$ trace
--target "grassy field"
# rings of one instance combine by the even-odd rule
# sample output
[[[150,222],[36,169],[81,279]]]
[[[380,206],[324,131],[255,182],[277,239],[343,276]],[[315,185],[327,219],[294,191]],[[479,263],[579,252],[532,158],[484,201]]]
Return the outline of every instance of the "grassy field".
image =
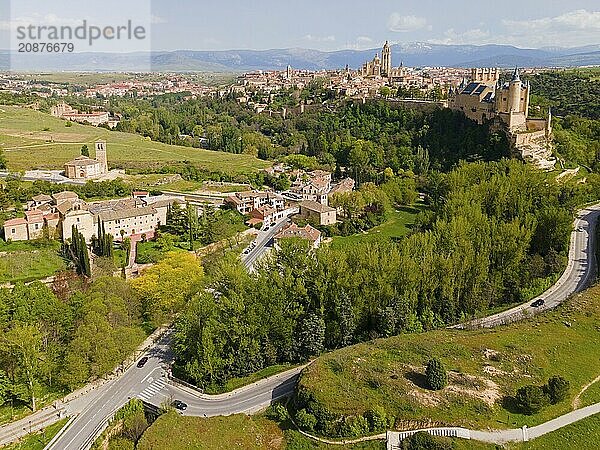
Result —
[[[137,450],[191,450],[195,449],[210,450],[225,450],[236,449],[253,450],[278,449],[283,448],[283,432],[278,428],[277,424],[259,416],[236,415],[225,417],[204,418],[192,417],[183,417],[175,412],[170,412],[158,418],[154,423],[144,434],[138,443]]]
[[[297,390],[309,395],[322,407],[334,414],[349,416],[362,414],[377,404],[395,417],[398,428],[411,428],[435,424],[457,425],[474,429],[531,426],[541,423],[570,411],[572,400],[585,385],[600,375],[600,327],[597,320],[600,315],[600,285],[576,296],[556,310],[523,322],[490,330],[472,331],[439,330],[418,334],[403,335],[373,341],[338,350],[322,356],[304,371]],[[561,375],[571,382],[570,397],[564,402],[550,406],[531,416],[521,414],[515,406],[513,396],[517,388],[526,384],[544,384],[551,375]],[[433,356],[440,358],[449,371],[450,385],[440,391],[430,391],[424,387],[424,365]],[[585,396],[586,403],[600,402],[600,390],[594,385]]]
[[[367,450],[385,450],[384,441],[370,442],[362,444],[344,446],[323,444],[314,441],[293,430],[288,429],[284,431],[274,422],[261,415],[249,416],[240,414],[224,417],[201,418],[197,417],[183,417],[174,412],[159,417],[145,432],[137,445],[136,450],[193,450],[197,449],[208,450],[228,450],[233,449],[254,450],[284,449],[291,450],[332,450],[336,449]]]
[[[426,207],[422,204],[415,204],[414,206],[401,208],[388,213],[385,222],[380,225],[373,228],[364,233],[348,236],[335,236],[331,244],[333,248],[343,248],[354,245],[359,242],[363,242],[396,238],[401,237],[409,233],[412,225],[414,224],[416,216]]]
[[[268,163],[248,155],[241,155],[180,146],[174,146],[148,140],[139,135],[119,132],[74,123],[71,127],[65,127],[65,121],[31,109],[9,106],[0,106],[0,147],[4,150],[10,170],[45,169],[61,169],[65,162],[79,155],[81,146],[85,144],[93,151],[95,139],[103,139],[107,141],[109,167],[132,168],[152,168],[162,166],[166,163],[188,161],[199,167],[212,171],[222,171],[233,175],[252,172],[267,167]]]
[[[25,436],[21,441],[2,447],[2,450],[42,450],[49,442],[62,428],[68,420],[67,417],[37,433],[32,433]]]
[[[56,241],[51,241],[44,244],[38,244],[34,242],[16,242],[8,244],[0,244],[0,283],[13,282],[21,281],[25,282],[48,277],[61,270],[65,270],[66,267],[64,259],[59,255],[60,243]]]

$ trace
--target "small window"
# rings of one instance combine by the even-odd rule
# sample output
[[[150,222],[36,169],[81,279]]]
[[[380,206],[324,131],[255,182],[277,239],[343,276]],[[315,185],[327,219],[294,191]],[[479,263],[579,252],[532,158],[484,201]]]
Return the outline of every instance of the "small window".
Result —
[[[13,227],[11,233],[14,234],[16,233],[16,229],[14,228]]]

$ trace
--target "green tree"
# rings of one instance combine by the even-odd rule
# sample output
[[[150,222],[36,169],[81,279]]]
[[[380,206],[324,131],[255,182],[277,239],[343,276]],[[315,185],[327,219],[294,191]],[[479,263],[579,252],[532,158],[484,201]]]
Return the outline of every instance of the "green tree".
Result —
[[[565,400],[569,393],[570,385],[569,381],[560,376],[553,376],[549,378],[549,379],[545,389],[551,404],[556,404],[561,402]]]
[[[429,388],[433,390],[438,390],[442,389],[446,386],[447,382],[447,373],[441,361],[437,358],[433,358],[429,360],[426,369],[426,381]]]
[[[81,155],[84,156],[90,157],[90,155],[88,147],[85,143],[81,148]]]
[[[11,358],[16,364],[16,372],[15,383],[24,385],[26,397],[26,400],[30,402],[31,408],[34,413],[37,409],[37,392],[39,388],[40,367],[43,361],[44,355],[42,348],[42,335],[37,326],[17,323],[16,325],[6,332],[0,338],[0,349],[5,355],[5,357]]]
[[[543,388],[535,385],[525,385],[517,390],[515,398],[518,406],[524,413],[529,415],[534,414],[540,411],[548,404],[549,400]]]

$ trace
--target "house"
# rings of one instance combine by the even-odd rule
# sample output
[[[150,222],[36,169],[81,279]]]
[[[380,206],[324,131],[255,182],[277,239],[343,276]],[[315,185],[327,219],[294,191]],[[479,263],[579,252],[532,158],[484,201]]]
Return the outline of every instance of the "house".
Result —
[[[4,238],[7,242],[9,240],[16,241],[21,241],[29,239],[28,230],[28,224],[26,219],[22,218],[16,218],[5,221],[3,226],[4,230]]]
[[[284,209],[284,201],[282,197],[276,194],[269,192],[264,192],[254,191],[252,192],[238,192],[233,195],[226,198],[225,203],[233,206],[236,210],[242,214],[248,214],[253,210],[263,206],[270,206],[277,209]]]
[[[283,211],[278,210],[269,206],[262,206],[256,209],[255,209],[250,212],[250,218],[247,222],[248,225],[253,226],[261,223],[265,226],[268,227],[275,224],[279,220],[283,219],[284,215]]]
[[[330,195],[337,193],[347,193],[353,191],[355,186],[355,181],[351,178],[348,177],[343,179],[331,187],[329,194]]]
[[[275,246],[280,247],[279,242],[284,239],[296,238],[305,239],[311,242],[312,247],[315,248],[319,247],[321,240],[321,232],[309,224],[303,227],[300,227],[294,223],[292,223],[285,227],[278,233],[274,236]]]
[[[323,204],[308,200],[305,200],[299,203],[299,216],[304,219],[313,220],[320,225],[330,225],[336,223],[336,209]]]
[[[316,170],[305,174],[300,172],[296,174],[296,179],[290,189],[291,192],[301,196],[302,200],[314,201],[326,205],[328,204],[328,194],[331,188],[331,174],[332,173],[320,170]]]

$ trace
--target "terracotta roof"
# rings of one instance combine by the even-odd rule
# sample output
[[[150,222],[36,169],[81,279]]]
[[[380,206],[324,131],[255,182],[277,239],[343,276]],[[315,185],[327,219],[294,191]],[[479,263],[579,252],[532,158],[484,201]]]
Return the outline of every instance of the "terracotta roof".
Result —
[[[48,195],[44,194],[40,194],[33,197],[32,196],[32,200],[36,202],[40,202],[51,201],[52,199],[52,197]]]
[[[27,222],[30,223],[43,222],[43,215],[41,211],[33,210],[29,211],[26,211],[25,214]]]
[[[335,209],[326,205],[321,204],[317,202],[309,200],[305,200],[305,201],[298,202],[300,207],[302,210],[302,208],[321,213],[325,213],[329,212],[336,211]]]
[[[101,212],[99,215],[100,220],[105,221],[109,221],[129,218],[145,216],[145,215],[156,214],[157,210],[153,207],[147,206],[148,207],[131,208],[113,211],[109,211]]]
[[[77,194],[75,192],[69,191],[62,191],[56,193],[52,195],[52,197],[55,201],[71,199],[75,199],[79,198]]]
[[[27,221],[23,218],[16,218],[14,219],[10,219],[4,222],[4,227],[11,226],[23,225],[27,225]]]
[[[76,166],[88,166],[92,165],[99,164],[99,161],[96,160],[86,156],[79,156],[73,160],[66,162],[65,165]]]
[[[297,238],[307,239],[313,242],[317,241],[321,235],[320,231],[308,224],[304,227],[298,227],[294,222],[288,226],[284,228],[278,233],[274,237],[274,239]]]

